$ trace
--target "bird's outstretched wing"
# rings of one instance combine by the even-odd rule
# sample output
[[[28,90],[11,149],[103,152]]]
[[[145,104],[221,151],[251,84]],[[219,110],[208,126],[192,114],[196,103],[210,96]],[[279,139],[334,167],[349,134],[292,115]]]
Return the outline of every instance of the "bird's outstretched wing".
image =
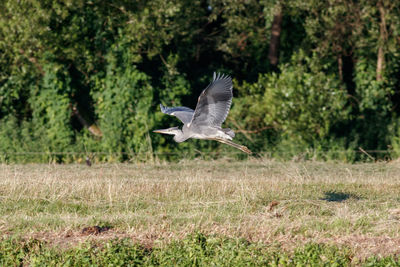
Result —
[[[187,107],[166,107],[161,104],[160,103],[161,112],[170,115],[175,116],[179,119],[185,124],[189,123],[192,119],[194,112],[193,110]]]
[[[229,112],[233,96],[232,91],[232,81],[231,77],[218,74],[214,73],[213,80],[208,86],[199,96],[197,105],[193,115],[192,121],[189,123],[195,123],[198,125],[210,125],[220,127],[225,120]]]

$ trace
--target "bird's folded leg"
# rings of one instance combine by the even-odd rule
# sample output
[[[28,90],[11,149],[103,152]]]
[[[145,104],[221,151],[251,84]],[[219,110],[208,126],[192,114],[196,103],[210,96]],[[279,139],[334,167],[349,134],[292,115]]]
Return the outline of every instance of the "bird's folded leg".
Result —
[[[237,144],[229,140],[224,139],[220,138],[211,138],[211,140],[213,140],[229,145],[238,149],[248,154],[252,154],[252,152],[245,146]]]

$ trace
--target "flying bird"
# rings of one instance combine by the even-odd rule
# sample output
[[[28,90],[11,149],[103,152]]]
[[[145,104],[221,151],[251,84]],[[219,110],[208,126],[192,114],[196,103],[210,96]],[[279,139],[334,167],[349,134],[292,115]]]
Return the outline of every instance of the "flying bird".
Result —
[[[166,114],[175,116],[184,123],[183,128],[175,127],[164,129],[155,130],[152,132],[165,134],[174,135],[174,140],[179,143],[185,141],[190,138],[200,139],[213,140],[232,146],[248,154],[253,153],[245,146],[237,144],[231,141],[235,135],[234,131],[228,128],[222,128],[221,125],[226,119],[228,115],[232,101],[233,96],[232,91],[233,86],[231,77],[222,74],[216,74],[214,71],[213,79],[211,83],[203,90],[199,97],[195,110],[193,110],[187,107],[166,107],[160,104],[161,111]]]

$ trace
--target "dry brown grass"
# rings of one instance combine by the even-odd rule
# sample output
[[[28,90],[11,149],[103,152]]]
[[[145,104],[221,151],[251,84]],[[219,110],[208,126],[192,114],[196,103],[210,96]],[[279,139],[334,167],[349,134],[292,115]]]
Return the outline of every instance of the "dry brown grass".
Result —
[[[42,237],[57,243],[64,242],[72,244],[90,238],[130,237],[143,243],[151,243],[156,240],[168,240],[181,237],[193,231],[245,238],[252,241],[259,241],[289,249],[308,242],[320,242],[348,245],[361,255],[400,253],[400,213],[399,208],[400,164],[375,163],[371,164],[345,164],[312,162],[300,163],[284,163],[267,160],[252,160],[241,162],[218,161],[214,162],[192,161],[175,164],[107,164],[88,167],[84,165],[0,165],[0,230],[2,234]],[[100,232],[94,236],[82,234],[82,228],[96,225],[111,227],[108,231]]]

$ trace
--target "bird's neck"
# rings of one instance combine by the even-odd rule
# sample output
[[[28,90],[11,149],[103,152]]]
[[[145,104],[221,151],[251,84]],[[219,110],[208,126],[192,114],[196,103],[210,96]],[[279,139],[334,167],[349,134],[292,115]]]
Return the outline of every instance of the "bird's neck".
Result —
[[[184,141],[188,139],[190,137],[186,135],[183,131],[179,129],[180,130],[177,130],[173,139],[175,139],[173,140],[179,143]]]

